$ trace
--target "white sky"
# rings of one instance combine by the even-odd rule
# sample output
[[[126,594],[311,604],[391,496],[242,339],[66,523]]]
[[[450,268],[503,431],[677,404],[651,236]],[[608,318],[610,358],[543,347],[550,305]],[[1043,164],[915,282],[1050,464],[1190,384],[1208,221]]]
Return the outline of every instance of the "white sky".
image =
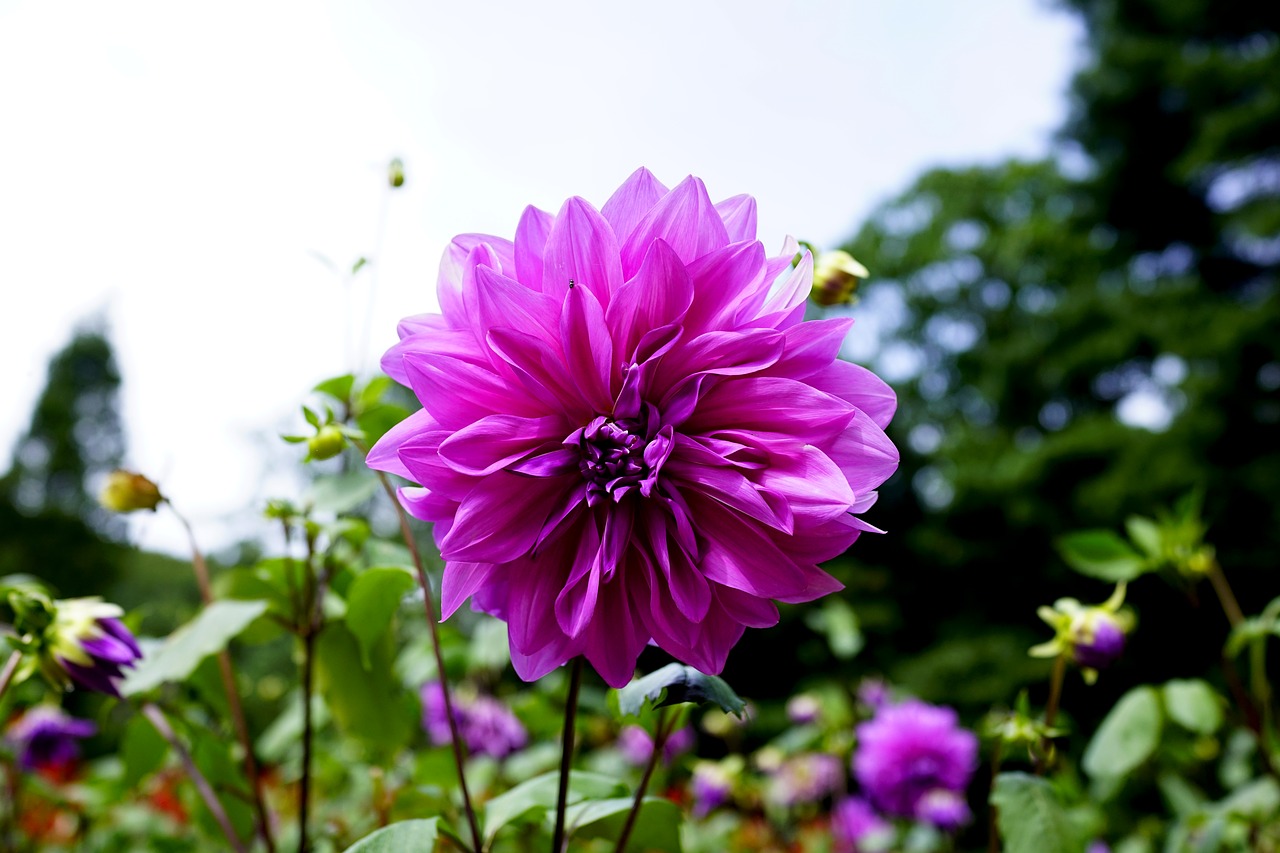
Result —
[[[1079,26],[1040,0],[609,2],[223,2],[201,6],[169,2],[0,2],[0,353],[7,403],[0,412],[0,468],[24,428],[50,358],[86,314],[105,312],[121,366],[129,464],[157,478],[211,545],[224,544],[267,495],[267,463],[297,452],[272,438],[290,427],[306,389],[324,377],[375,363],[401,316],[434,308],[435,264],[452,234],[476,230],[510,236],[526,203],[554,210],[570,194],[598,204],[640,164],[671,185],[690,172],[701,176],[716,199],[746,191],[758,199],[762,237],[772,250],[787,233],[828,246],[847,238],[868,210],[929,166],[1042,154],[1066,110],[1065,89],[1076,60]],[[134,528],[141,545],[181,549],[181,533],[159,517]],[[376,278],[364,274],[350,291],[312,253],[346,266],[362,255],[375,257]],[[407,162],[407,186],[387,194],[384,165],[396,155]]]

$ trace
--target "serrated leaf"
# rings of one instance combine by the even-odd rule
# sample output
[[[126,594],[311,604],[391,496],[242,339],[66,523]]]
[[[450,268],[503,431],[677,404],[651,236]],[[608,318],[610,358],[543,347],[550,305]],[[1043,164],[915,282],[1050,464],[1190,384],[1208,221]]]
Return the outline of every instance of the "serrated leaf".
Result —
[[[680,826],[683,820],[681,810],[673,802],[659,797],[645,797],[625,849],[634,853],[647,853],[651,851],[665,851],[669,853],[681,853]],[[566,825],[575,839],[603,838],[616,842],[634,802],[634,797],[627,797],[585,801],[566,808]]]
[[[623,716],[638,716],[646,703],[652,703],[655,708],[684,703],[702,704],[711,702],[725,712],[741,717],[746,703],[719,677],[705,674],[687,665],[672,663],[648,675],[635,680],[617,691],[618,712]]]
[[[430,853],[434,851],[438,833],[438,818],[400,821],[378,830],[365,837],[347,849],[346,853]]]
[[[350,511],[372,497],[379,487],[377,477],[367,471],[359,470],[348,473],[327,477],[318,478],[312,485],[306,499],[318,511],[338,514]]]
[[[267,609],[267,601],[237,601],[223,600],[207,605],[196,618],[171,634],[155,654],[144,658],[138,667],[129,673],[121,687],[122,694],[126,696],[137,695],[168,681],[181,681],[187,678],[203,659],[224,649],[229,642]]]
[[[1092,777],[1122,778],[1145,762],[1155,751],[1160,742],[1163,719],[1159,693],[1151,686],[1140,686],[1129,691],[1119,700],[1105,718],[1087,747],[1082,762],[1083,769]]]
[[[1200,734],[1213,734],[1222,726],[1223,714],[1218,695],[1208,683],[1197,679],[1171,680],[1163,686],[1165,708],[1170,718],[1184,728]]]
[[[522,783],[488,801],[484,808],[482,833],[488,845],[502,827],[518,821],[541,821],[547,810],[555,808],[558,793],[559,777],[558,771],[551,771]],[[571,771],[567,806],[586,800],[598,800],[618,797],[626,794],[626,785],[611,777],[584,771]]]
[[[327,379],[317,384],[313,390],[319,393],[325,394],[344,404],[349,400],[355,379],[351,373]]]
[[[1057,540],[1056,545],[1065,562],[1083,575],[1113,582],[1132,580],[1147,571],[1147,562],[1125,540],[1115,533],[1105,530],[1091,530],[1067,534]]]
[[[359,574],[351,584],[347,592],[346,624],[359,643],[362,663],[367,670],[370,666],[370,650],[387,631],[402,599],[416,585],[415,576],[401,567],[374,567],[366,570]]]
[[[997,776],[990,801],[998,810],[998,825],[1006,853],[1074,853],[1077,849],[1070,836],[1070,826],[1064,809],[1055,791],[1047,780],[1022,773],[1002,773]]]

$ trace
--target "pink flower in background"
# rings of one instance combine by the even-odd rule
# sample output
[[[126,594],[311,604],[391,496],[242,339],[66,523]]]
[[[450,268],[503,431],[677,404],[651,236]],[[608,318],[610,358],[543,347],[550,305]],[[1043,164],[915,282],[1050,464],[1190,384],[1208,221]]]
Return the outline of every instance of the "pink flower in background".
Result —
[[[641,726],[629,725],[620,730],[617,743],[619,750],[627,761],[634,766],[641,767],[647,765],[653,753],[654,743],[652,736]],[[693,728],[686,726],[671,733],[665,741],[662,756],[664,765],[669,765],[678,757],[693,748],[696,738]]]
[[[716,674],[746,627],[771,627],[779,618],[773,601],[807,602],[841,588],[818,564],[842,553],[869,525],[857,517],[875,502],[875,490],[897,467],[898,453],[883,431],[895,409],[894,393],[868,370],[836,359],[851,319],[802,322],[813,262],[791,239],[773,259],[756,240],[755,200],[741,195],[713,205],[701,181],[691,176],[670,191],[641,168],[598,210],[579,197],[566,201],[556,216],[527,207],[513,241],[475,233],[456,237],[442,261],[438,293],[442,313],[407,318],[382,363],[386,373],[412,389],[424,407],[389,432],[369,453],[368,464],[419,484],[400,492],[407,510],[433,527],[445,564],[441,606],[446,617],[465,601],[509,622],[512,661],[519,676],[532,681],[581,653],[613,687],[630,681],[639,654],[651,639],[677,659]]]
[[[525,747],[528,740],[527,732],[517,717],[498,699],[488,696],[467,697],[454,694],[452,698],[453,715],[460,736],[470,753],[490,756],[501,759]],[[450,744],[451,732],[445,706],[443,688],[438,681],[424,683],[421,689],[423,710],[422,725],[434,745]]]
[[[886,850],[893,837],[893,827],[876,813],[866,800],[856,797],[843,797],[834,804],[831,815],[831,824],[834,853],[869,853]]]
[[[857,726],[857,750],[853,759],[854,774],[874,806],[886,814],[926,821],[945,829],[952,829],[967,821],[969,815],[962,795],[977,766],[978,741],[973,733],[960,727],[954,710],[911,699],[898,704],[881,706],[874,718]]]

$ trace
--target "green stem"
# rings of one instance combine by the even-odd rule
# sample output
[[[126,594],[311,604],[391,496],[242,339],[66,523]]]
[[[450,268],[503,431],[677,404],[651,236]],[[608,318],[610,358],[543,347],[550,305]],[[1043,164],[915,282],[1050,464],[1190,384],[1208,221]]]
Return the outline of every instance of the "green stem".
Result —
[[[199,770],[188,751],[178,738],[159,707],[152,703],[145,703],[140,710],[173,749],[206,806],[209,810],[233,849],[238,853],[247,853],[247,848],[236,832],[225,810],[205,776]]]
[[[445,709],[446,718],[450,729],[452,752],[462,795],[464,809],[472,839],[472,850],[478,851],[482,849],[482,837],[465,775],[465,759],[464,748],[457,726],[439,636],[434,598],[424,563],[408,521],[408,516],[397,497],[389,479],[385,473],[378,472],[379,479],[398,516],[402,537],[416,567],[418,581],[424,597],[424,608]],[[367,454],[367,448],[357,446],[363,452]]]
[[[575,723],[583,666],[583,658],[579,656],[574,658],[571,664],[570,683],[566,700],[562,746],[562,751],[553,840],[551,853],[563,853],[565,842],[565,814],[575,736]]]
[[[0,699],[4,695],[11,683],[22,658],[22,652],[14,650],[5,664],[3,671],[0,671]]]
[[[1232,627],[1236,628],[1246,620],[1236,598],[1221,568],[1215,561],[1208,573],[1208,577],[1219,599],[1223,609]]]
[[[1001,845],[998,829],[998,809],[991,801],[996,781],[999,774],[1003,755],[1003,740],[998,740],[995,745],[992,758],[991,779],[987,798],[988,806],[988,853],[1000,853]]]
[[[668,737],[675,724],[674,716],[668,725],[667,708],[660,709],[653,742],[653,748],[632,805],[618,839],[614,853],[624,853],[628,841],[640,812],[645,794],[657,764],[661,757]]]
[[[1062,690],[1065,677],[1067,658],[1067,654],[1061,654],[1056,658],[1051,677],[1050,691],[1043,719],[1044,729],[1051,729],[1055,721],[1060,705]],[[1049,752],[1052,745],[1051,739],[1046,736],[1043,740],[1041,746],[1045,754],[1037,759],[1036,766],[1037,775],[1042,774],[1047,769]]]

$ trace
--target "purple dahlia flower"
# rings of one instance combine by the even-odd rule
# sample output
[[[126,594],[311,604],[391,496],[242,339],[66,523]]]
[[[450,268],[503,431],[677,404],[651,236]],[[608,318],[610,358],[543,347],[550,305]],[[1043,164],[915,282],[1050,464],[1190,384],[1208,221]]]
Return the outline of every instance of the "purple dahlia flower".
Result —
[[[735,780],[742,769],[740,759],[729,758],[718,762],[700,761],[695,764],[691,779],[690,788],[693,799],[692,815],[699,820],[728,801],[732,793]]]
[[[54,621],[44,632],[48,644],[40,664],[55,682],[66,683],[68,679],[78,687],[120,698],[119,685],[124,676],[124,667],[134,667],[143,654],[132,634],[119,619],[124,612],[117,606],[92,597],[54,601]]]
[[[654,740],[642,726],[628,725],[621,729],[618,736],[618,748],[628,762],[635,766],[643,766],[647,764],[653,752]],[[686,726],[671,733],[667,738],[663,747],[663,763],[669,765],[680,755],[690,750],[694,746],[695,734],[691,727]]]
[[[879,816],[866,800],[856,797],[844,797],[834,805],[831,815],[831,823],[834,853],[867,853],[886,849],[893,835],[893,827]]]
[[[445,562],[441,607],[446,618],[464,601],[509,623],[512,664],[523,679],[534,680],[582,653],[611,686],[625,685],[650,638],[680,661],[716,674],[746,627],[772,627],[779,617],[773,601],[806,602],[842,588],[817,565],[843,552],[869,525],[857,516],[875,502],[875,488],[897,468],[898,452],[883,432],[896,407],[893,391],[866,369],[836,359],[851,319],[802,322],[814,262],[792,239],[771,259],[756,238],[755,200],[741,195],[713,205],[701,181],[690,176],[671,191],[641,168],[598,210],[580,198],[568,199],[555,216],[529,206],[511,240],[473,233],[456,237],[442,261],[438,291],[441,313],[408,317],[381,365],[390,376],[412,389],[424,407],[387,433],[369,453],[368,464],[419,484],[400,492],[407,511],[433,525]]]
[[[924,798],[937,790],[962,794],[977,766],[978,741],[974,734],[958,726],[956,713],[948,708],[934,706],[917,700],[908,700],[896,705],[884,706],[873,719],[857,726],[857,749],[853,759],[853,770],[856,778],[876,808],[890,815],[923,820],[928,817],[920,813],[922,802],[928,807],[941,804]]]
[[[486,755],[501,759],[523,748],[527,743],[527,733],[520,721],[501,701],[489,696],[465,698],[455,693],[451,696],[455,720],[460,736],[470,753]],[[430,682],[422,686],[421,693],[423,708],[423,726],[433,744],[443,745],[450,743],[451,733],[445,708],[443,689],[439,682]]]
[[[18,764],[23,770],[44,772],[60,770],[77,761],[80,755],[79,740],[90,737],[97,732],[93,722],[72,717],[57,707],[50,705],[39,705],[29,709],[7,729],[5,737],[18,751]]]

